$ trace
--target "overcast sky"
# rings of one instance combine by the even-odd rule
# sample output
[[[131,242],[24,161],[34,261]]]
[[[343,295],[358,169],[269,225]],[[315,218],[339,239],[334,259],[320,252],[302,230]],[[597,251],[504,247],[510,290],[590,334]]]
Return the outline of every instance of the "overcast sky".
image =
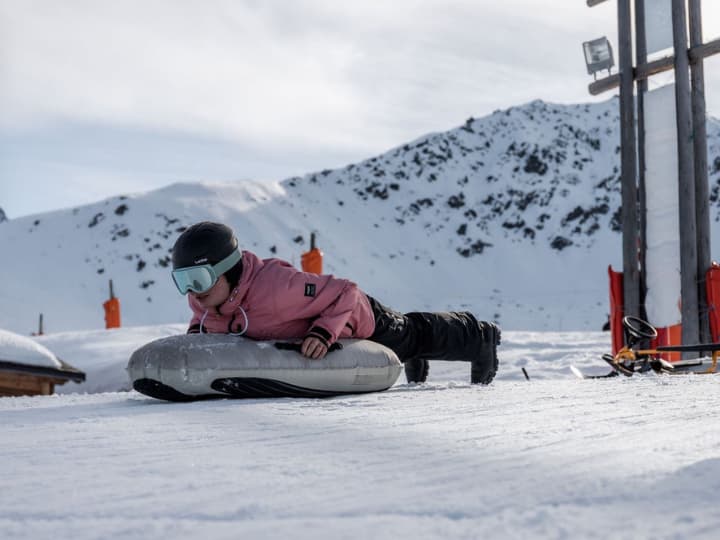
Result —
[[[361,160],[434,131],[446,131],[473,117],[537,99],[564,104],[609,99],[613,93],[591,98],[580,43],[606,34],[616,46],[616,0],[588,9],[585,0],[367,0],[363,2],[338,0],[0,0],[0,205],[10,218],[94,201],[106,196],[150,189],[178,181],[256,179],[279,179]],[[708,113],[720,118],[720,57],[706,62]],[[705,39],[720,37],[720,0],[704,0]]]

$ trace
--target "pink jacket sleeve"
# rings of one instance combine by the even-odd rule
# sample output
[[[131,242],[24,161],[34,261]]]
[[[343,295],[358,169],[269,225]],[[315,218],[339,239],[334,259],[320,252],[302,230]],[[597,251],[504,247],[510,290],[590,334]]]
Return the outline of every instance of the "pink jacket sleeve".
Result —
[[[329,345],[336,341],[345,327],[349,322],[362,293],[354,282],[344,279],[337,278],[327,275],[319,275],[306,273],[295,270],[289,281],[287,290],[275,290],[275,300],[278,311],[287,314],[293,313],[295,317],[309,320],[308,334],[321,338]]]
[[[320,314],[314,321],[308,333],[310,335],[322,338],[330,345],[338,339],[343,329],[349,321],[358,301],[358,297],[361,293],[355,283],[343,280],[344,284],[337,298],[324,310]]]

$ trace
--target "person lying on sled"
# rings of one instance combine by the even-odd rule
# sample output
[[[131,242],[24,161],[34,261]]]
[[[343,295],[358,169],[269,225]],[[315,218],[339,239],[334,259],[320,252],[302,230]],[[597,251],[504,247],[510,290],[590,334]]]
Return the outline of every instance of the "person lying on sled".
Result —
[[[306,358],[321,359],[339,338],[369,339],[393,350],[404,364],[408,382],[424,382],[428,376],[429,359],[467,361],[471,363],[471,383],[490,384],[498,368],[496,348],[501,338],[501,329],[491,322],[479,321],[471,312],[412,312],[403,314],[385,306],[358,288],[354,282],[329,275],[320,275],[303,272],[277,258],[261,259],[250,251],[240,249],[237,238],[229,226],[212,222],[202,222],[191,226],[180,235],[172,250],[172,277],[181,294],[186,294],[193,315],[187,333],[232,333],[259,340],[302,340],[300,350]]]

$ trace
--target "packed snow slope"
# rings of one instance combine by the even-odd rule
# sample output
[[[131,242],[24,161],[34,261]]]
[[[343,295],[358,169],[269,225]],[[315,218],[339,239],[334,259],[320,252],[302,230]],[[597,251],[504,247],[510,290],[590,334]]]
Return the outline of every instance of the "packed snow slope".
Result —
[[[468,385],[469,367],[466,363],[432,362],[429,382],[410,386],[402,380],[386,392],[326,399],[223,400],[183,404],[162,402],[133,392],[58,395],[50,397],[0,398],[0,478],[0,529],[4,540],[174,538],[365,539],[550,538],[716,538],[720,520],[716,498],[720,488],[720,434],[716,428],[720,396],[720,376],[653,376],[592,380],[573,379],[567,366],[574,364],[587,371],[605,372],[598,355],[609,348],[608,333],[506,332],[501,350],[501,369],[495,382],[488,387]],[[173,327],[162,326],[49,335],[40,342],[88,371],[89,380],[101,381],[101,369],[110,369],[114,378],[134,345],[175,331]],[[532,380],[526,382],[519,368],[526,367]],[[70,383],[62,389],[90,390]]]
[[[277,256],[299,265],[301,253],[308,249],[310,232],[315,230],[325,255],[325,271],[353,280],[378,299],[401,310],[471,309],[482,319],[496,320],[507,329],[597,330],[603,326],[608,310],[607,265],[620,267],[621,253],[617,101],[596,104],[559,106],[538,101],[468,121],[451,131],[427,135],[360,163],[276,182],[193,183],[176,184],[151,192],[119,196],[86,206],[0,222],[0,304],[0,327],[26,334],[36,329],[39,312],[44,314],[46,332],[104,327],[102,304],[107,298],[110,278],[121,301],[124,324],[141,325],[184,322],[188,317],[184,299],[174,290],[169,274],[170,250],[179,233],[194,222],[210,219],[226,222],[236,229],[242,246],[264,257]],[[713,234],[715,248],[719,242],[720,168],[720,123],[710,118],[708,128]]]

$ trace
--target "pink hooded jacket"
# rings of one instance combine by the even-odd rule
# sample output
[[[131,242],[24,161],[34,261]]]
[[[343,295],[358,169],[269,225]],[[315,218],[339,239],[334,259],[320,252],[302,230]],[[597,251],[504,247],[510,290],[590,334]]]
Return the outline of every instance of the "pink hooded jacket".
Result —
[[[191,295],[187,296],[193,314],[188,332],[231,333],[240,333],[254,339],[294,339],[312,335],[322,338],[330,345],[340,338],[366,338],[372,335],[375,327],[374,316],[367,297],[353,282],[328,275],[319,275],[301,272],[286,262],[278,259],[261,259],[251,252],[243,251],[241,276],[238,285],[233,289],[225,302],[213,310],[204,310]]]

